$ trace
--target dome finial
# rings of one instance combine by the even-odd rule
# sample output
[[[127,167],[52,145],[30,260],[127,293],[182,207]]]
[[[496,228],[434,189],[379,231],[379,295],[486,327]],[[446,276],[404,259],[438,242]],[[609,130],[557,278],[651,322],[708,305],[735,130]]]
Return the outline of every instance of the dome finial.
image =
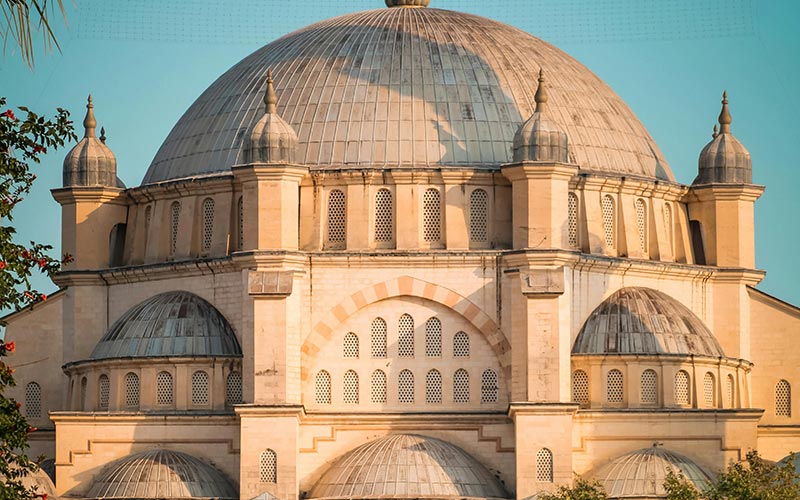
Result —
[[[535,96],[536,108],[535,112],[544,112],[546,108],[546,104],[548,100],[548,95],[545,86],[544,69],[540,69],[538,81],[539,83]]]
[[[714,124],[713,129],[712,135],[712,139],[716,139],[716,138],[719,134],[719,129],[717,124]]]
[[[105,144],[106,140],[105,131],[104,127],[101,127],[100,136],[99,138],[102,143]]]
[[[274,88],[272,74],[271,70],[268,70],[267,79],[267,89],[265,95],[264,101],[266,106],[266,114],[272,114],[276,113],[277,107],[277,97]]]
[[[392,7],[426,7],[430,4],[430,0],[385,0],[386,6],[391,8]]]
[[[722,105],[722,109],[719,116],[720,132],[722,134],[728,134],[731,132],[731,128],[732,118],[728,108],[727,92],[725,90],[723,93]]]
[[[96,122],[93,111],[93,102],[91,94],[88,97],[87,112],[83,122],[83,125],[85,129],[85,137],[95,137]]]

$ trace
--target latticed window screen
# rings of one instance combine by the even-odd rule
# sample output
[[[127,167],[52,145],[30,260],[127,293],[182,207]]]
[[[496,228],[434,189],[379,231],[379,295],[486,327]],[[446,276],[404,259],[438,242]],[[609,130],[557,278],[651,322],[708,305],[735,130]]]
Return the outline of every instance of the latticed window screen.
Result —
[[[454,334],[453,347],[453,357],[470,357],[470,342],[468,334],[462,331],[461,331]]]
[[[414,357],[414,320],[409,314],[404,314],[399,318],[398,329],[398,357]]]
[[[210,251],[213,241],[214,217],[215,205],[214,199],[206,198],[202,204],[202,216],[203,220],[202,229],[202,250],[205,252]]]
[[[733,408],[735,405],[735,384],[733,375],[728,374],[727,379],[726,385],[727,405],[728,408]]]
[[[605,195],[602,199],[602,209],[603,223],[605,238],[605,243],[608,248],[616,248],[616,222],[615,217],[614,202],[611,196]]]
[[[674,382],[675,402],[679,405],[691,405],[690,384],[690,378],[687,372],[683,370],[679,370],[676,374]]]
[[[716,406],[716,400],[715,379],[713,375],[708,371],[704,376],[704,402],[705,406],[710,408]]]
[[[381,370],[376,370],[372,373],[371,380],[371,402],[381,404],[387,402],[387,381],[386,374]]]
[[[425,323],[425,348],[427,357],[441,357],[442,353],[442,326],[441,322],[438,318],[432,317]]]
[[[315,400],[317,404],[331,404],[331,376],[327,371],[323,370],[317,373],[315,381]]]
[[[244,212],[243,197],[239,197],[237,204],[237,234],[238,232],[237,246],[238,250],[242,250],[244,247]]]
[[[548,448],[544,448],[537,451],[536,462],[536,477],[538,482],[553,482],[553,454]]]
[[[423,196],[423,239],[427,242],[439,242],[441,238],[441,195],[438,189],[427,189]]]
[[[469,218],[470,241],[475,242],[488,242],[488,195],[486,191],[482,189],[475,189],[470,195]]]
[[[102,373],[98,379],[98,405],[100,411],[106,411],[109,409],[110,391],[110,382],[108,376]]]
[[[481,403],[496,403],[498,400],[498,377],[496,372],[491,369],[486,369],[483,373],[481,379]]]
[[[568,198],[568,234],[570,247],[574,248],[578,248],[578,197],[573,193],[569,193]]]
[[[260,471],[259,476],[260,482],[267,483],[277,483],[277,457],[276,452],[270,449],[267,449],[260,454]]]
[[[470,400],[470,384],[469,375],[467,371],[463,369],[459,369],[454,373],[453,384],[453,399],[455,403],[468,403]]]
[[[357,373],[351,369],[345,372],[343,379],[343,402],[346,404],[359,404],[359,379]]]
[[[344,192],[338,189],[335,189],[330,192],[328,197],[327,220],[327,242],[329,247],[333,249],[340,249],[344,247],[346,242],[346,200]]]
[[[375,206],[375,241],[381,243],[388,243],[393,241],[393,204],[392,193],[386,189],[381,189],[376,193]]]
[[[578,403],[583,407],[587,406],[589,402],[589,397],[588,376],[586,372],[582,370],[576,370],[572,376],[572,384],[573,400]]]
[[[371,328],[371,358],[387,358],[387,326],[385,320],[381,318],[376,318],[372,321]]]
[[[343,344],[343,358],[359,358],[359,340],[356,334],[352,332],[348,332],[344,337]]]
[[[611,369],[607,375],[607,385],[606,390],[608,403],[622,403],[624,399],[624,382],[622,373],[616,369]]]
[[[125,394],[125,398],[124,402],[127,409],[139,409],[140,393],[140,384],[139,377],[135,373],[129,372],[124,376]]]
[[[431,404],[440,404],[442,401],[442,375],[437,369],[430,369],[426,375],[426,403]]]
[[[157,404],[163,406],[173,404],[173,377],[169,372],[164,371],[157,373],[156,384],[156,391],[157,389],[156,400]]]
[[[179,202],[174,201],[171,206],[170,233],[170,254],[174,254],[176,252],[178,239],[178,234],[181,206]]]
[[[655,371],[651,369],[646,369],[641,376],[641,388],[640,399],[642,404],[656,404],[658,400],[657,381],[657,375]]]
[[[84,376],[81,380],[80,389],[80,411],[86,411],[87,407],[87,390],[88,382],[87,377]]]
[[[152,205],[148,205],[145,209],[144,216],[144,233],[145,248],[146,250],[148,237],[150,231],[150,227],[152,218]]]
[[[663,211],[665,228],[666,232],[667,241],[670,249],[674,248],[673,247],[673,230],[672,211],[671,207],[669,203],[665,203]]]
[[[209,404],[209,377],[207,372],[200,370],[193,372],[191,383],[191,401],[192,405],[205,405]]]
[[[775,412],[777,416],[786,417],[791,417],[791,385],[785,380],[780,380],[776,386],[775,393]]]
[[[644,254],[648,252],[647,237],[647,227],[646,206],[645,201],[641,199],[637,199],[635,202],[636,215],[637,219],[637,226],[641,250]]]
[[[398,399],[399,403],[414,403],[415,397],[414,374],[408,370],[403,370],[399,373],[398,380]]]
[[[25,396],[25,416],[28,418],[41,418],[42,412],[42,393],[41,386],[35,382],[31,382],[26,385]]]
[[[242,379],[242,374],[238,371],[231,371],[226,378],[226,405],[230,406],[242,404],[243,400]]]

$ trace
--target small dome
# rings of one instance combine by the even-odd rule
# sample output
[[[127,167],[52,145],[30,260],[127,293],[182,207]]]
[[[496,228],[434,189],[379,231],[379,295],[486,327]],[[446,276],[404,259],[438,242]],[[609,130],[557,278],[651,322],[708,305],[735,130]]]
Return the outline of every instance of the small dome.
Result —
[[[95,481],[87,496],[91,498],[145,499],[154,498],[165,499],[186,498],[238,499],[239,495],[236,490],[220,471],[193,456],[179,452],[167,450],[150,450],[131,455],[109,465]]]
[[[594,470],[589,476],[597,480],[602,484],[610,499],[635,499],[662,498],[666,496],[666,492],[663,487],[668,471],[680,472],[696,487],[701,491],[707,488],[711,482],[711,478],[702,468],[689,458],[657,446],[653,446],[626,454]]]
[[[752,183],[752,165],[750,153],[731,132],[731,126],[732,119],[728,109],[727,93],[723,93],[722,109],[719,119],[720,126],[719,133],[715,131],[711,142],[705,146],[700,155],[698,165],[698,177],[693,181],[694,185],[714,183],[748,184]]]
[[[546,90],[543,70],[540,70],[539,79],[539,86],[535,95],[536,109],[533,115],[519,127],[513,141],[513,162],[531,161],[554,162],[568,163],[569,159],[568,152],[568,136],[558,124],[549,118],[546,106],[548,99]]]
[[[46,494],[49,499],[57,500],[56,489],[50,477],[44,469],[40,466],[38,470],[34,472],[29,472],[24,476],[18,479],[26,490],[33,491],[39,495]],[[5,480],[5,476],[0,473],[0,480]],[[17,467],[13,465],[11,467],[16,469]]]
[[[95,186],[118,187],[120,182],[116,176],[117,166],[116,159],[112,151],[105,145],[104,141],[99,139],[95,136],[96,122],[93,111],[92,97],[89,95],[86,116],[83,123],[85,128],[85,137],[72,148],[65,158],[63,165],[63,187],[78,186]]]
[[[724,353],[712,333],[692,311],[670,296],[654,289],[639,287],[627,287],[614,292],[594,310],[584,324],[575,341],[572,354],[691,354],[723,358]]]
[[[91,356],[93,360],[114,358],[135,357],[198,356],[206,357],[219,356],[241,357],[241,349],[237,339],[229,323],[215,307],[203,299],[191,293],[183,291],[174,291],[156,295],[131,308],[111,326],[98,343]]]
[[[276,111],[277,97],[274,90],[272,75],[269,71],[267,78],[267,89],[264,100],[266,107],[266,111],[264,115],[252,128],[244,146],[244,157],[245,163],[294,163],[297,146],[297,135],[294,129],[279,116]]]
[[[366,499],[387,497],[394,498],[509,498],[497,479],[481,464],[461,449],[447,442],[425,436],[400,434],[387,436],[369,442],[349,452],[339,459],[334,464],[322,477],[311,492],[310,498]]]

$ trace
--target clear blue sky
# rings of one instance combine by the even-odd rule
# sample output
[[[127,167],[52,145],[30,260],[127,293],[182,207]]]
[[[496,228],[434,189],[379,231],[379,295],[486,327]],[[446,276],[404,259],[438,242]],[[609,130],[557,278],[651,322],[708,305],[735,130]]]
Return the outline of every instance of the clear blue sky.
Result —
[[[800,271],[798,265],[800,199],[797,189],[800,106],[796,90],[800,75],[800,1],[785,0],[432,0],[432,7],[466,11],[507,22],[559,46],[597,73],[628,103],[660,145],[679,181],[691,184],[697,169],[697,155],[709,138],[723,88],[729,90],[734,133],[753,154],[754,181],[768,188],[756,207],[757,267],[769,271],[760,288],[792,303],[800,304]],[[75,0],[68,8],[69,29],[58,29],[63,54],[39,55],[35,71],[29,71],[9,49],[0,62],[0,91],[12,106],[27,105],[42,113],[60,106],[71,110],[78,126],[83,117],[86,94],[93,93],[98,122],[107,128],[108,143],[118,158],[118,173],[128,186],[138,185],[160,144],[182,113],[213,80],[250,52],[280,36],[315,21],[343,13],[383,7],[382,0],[261,0],[166,2],[159,0]],[[21,241],[34,240],[60,247],[60,209],[48,190],[60,186],[63,151],[50,155],[42,165],[34,192],[19,208],[16,221]],[[43,291],[55,290],[54,284],[38,281]]]

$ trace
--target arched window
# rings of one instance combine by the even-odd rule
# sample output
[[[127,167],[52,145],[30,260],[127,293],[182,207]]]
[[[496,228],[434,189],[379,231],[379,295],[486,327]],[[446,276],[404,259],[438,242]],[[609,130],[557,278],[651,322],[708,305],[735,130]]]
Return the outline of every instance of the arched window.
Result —
[[[780,380],[776,386],[775,391],[775,412],[777,416],[784,417],[791,417],[792,413],[791,404],[791,385],[785,380]]]
[[[83,376],[81,380],[80,393],[80,411],[86,411],[87,407],[87,390],[88,382],[87,377]]]
[[[442,325],[440,320],[436,317],[432,317],[425,323],[425,342],[426,356],[438,358],[442,356]]]
[[[173,405],[173,376],[168,372],[162,371],[157,374],[156,385],[157,390],[156,401],[158,405],[163,406]]]
[[[26,385],[25,396],[25,416],[28,418],[41,418],[42,412],[42,393],[41,386],[35,382],[30,382]]]
[[[238,371],[232,371],[228,373],[226,380],[226,405],[230,407],[234,405],[242,404],[243,400],[242,379],[242,374]]]
[[[646,369],[641,376],[641,387],[640,400],[642,404],[653,405],[658,403],[657,375],[655,371],[651,369]]]
[[[683,370],[679,370],[675,376],[674,383],[675,401],[677,405],[689,406],[691,403],[690,378],[688,373]]]
[[[587,407],[589,403],[589,391],[588,376],[586,372],[582,370],[574,370],[572,377],[572,386],[573,400],[581,405],[581,407]]]
[[[635,206],[637,221],[637,227],[641,251],[646,254],[648,251],[648,235],[646,203],[643,199],[639,198],[635,200]]]
[[[244,214],[243,197],[239,196],[237,204],[237,250],[243,250],[244,246]]]
[[[124,403],[127,410],[139,410],[140,392],[140,384],[138,375],[132,372],[128,372],[124,377],[125,395]]]
[[[570,247],[575,248],[579,247],[578,234],[578,196],[574,193],[569,193],[568,198],[568,242]]]
[[[488,204],[488,195],[486,191],[482,189],[476,189],[470,194],[469,217],[469,227],[470,241],[476,243],[484,243],[488,242],[489,235],[488,226],[489,215]]]
[[[624,400],[624,383],[623,374],[618,369],[611,369],[607,375],[607,397],[606,399],[608,403],[622,403]]]
[[[394,214],[392,193],[387,189],[381,189],[376,193],[375,206],[375,240],[377,244],[385,246],[393,242],[394,237],[393,216]]]
[[[109,407],[110,393],[110,382],[108,376],[102,373],[98,379],[98,407],[100,411],[108,411]]]
[[[673,225],[672,208],[668,202],[664,204],[663,214],[664,218],[665,229],[667,240],[668,245],[671,250],[673,249]]]
[[[398,331],[398,357],[404,357],[413,358],[415,349],[414,330],[414,320],[409,314],[404,314],[399,318]]]
[[[453,357],[470,357],[470,342],[468,334],[462,331],[458,331],[454,336],[453,343]]]
[[[548,448],[542,448],[537,452],[536,459],[536,474],[537,482],[553,482],[553,454]]]
[[[327,221],[327,246],[331,249],[341,249],[345,247],[346,243],[346,200],[344,192],[338,189],[333,189],[328,196]]]
[[[726,377],[727,381],[726,385],[727,401],[727,408],[735,408],[735,383],[733,375],[730,374]]]
[[[331,378],[329,372],[322,370],[317,373],[315,383],[315,400],[317,404],[331,404]]]
[[[146,253],[147,248],[147,244],[149,236],[152,217],[152,205],[146,205],[144,213],[144,249]]]
[[[114,224],[109,235],[109,267],[120,267],[124,264],[125,248],[125,242],[127,225],[124,223]]]
[[[343,344],[343,358],[359,358],[359,340],[356,334],[352,332],[348,332],[344,337]]]
[[[351,369],[345,372],[343,379],[343,402],[346,404],[359,404],[359,379],[357,373]]]
[[[260,454],[260,469],[259,478],[261,483],[277,483],[277,457],[276,452],[270,449],[267,449]]]
[[[371,402],[373,403],[382,404],[387,402],[387,383],[386,374],[381,370],[376,370],[372,373],[371,382]]]
[[[423,239],[427,242],[439,242],[441,239],[441,195],[438,189],[431,188],[426,190],[423,196]]]
[[[415,397],[414,377],[412,372],[404,368],[399,374],[398,379],[398,399],[399,403],[407,403],[409,404],[414,403]]]
[[[716,406],[716,395],[715,378],[713,374],[708,371],[704,376],[704,403],[707,408],[712,408]]]
[[[481,403],[496,403],[498,400],[498,377],[496,372],[491,369],[486,369],[483,373],[481,379]]]
[[[440,404],[442,401],[442,377],[440,372],[435,369],[430,369],[426,375],[426,403],[431,404]]]
[[[373,320],[371,326],[371,358],[387,358],[387,326],[385,320],[379,317]]]
[[[202,252],[209,252],[213,243],[215,201],[211,198],[205,198],[202,204]]]
[[[174,255],[177,249],[178,235],[179,223],[181,208],[180,202],[176,201],[171,204],[170,235],[170,255]]]
[[[602,199],[602,216],[606,247],[611,249],[616,248],[616,230],[615,207],[614,201],[612,197],[606,194]]]
[[[207,371],[199,370],[193,373],[191,380],[191,401],[192,405],[200,406],[209,404],[209,377]]]
[[[468,403],[470,400],[470,384],[469,375],[467,371],[463,369],[459,369],[454,373],[453,384],[453,399],[455,403]]]

